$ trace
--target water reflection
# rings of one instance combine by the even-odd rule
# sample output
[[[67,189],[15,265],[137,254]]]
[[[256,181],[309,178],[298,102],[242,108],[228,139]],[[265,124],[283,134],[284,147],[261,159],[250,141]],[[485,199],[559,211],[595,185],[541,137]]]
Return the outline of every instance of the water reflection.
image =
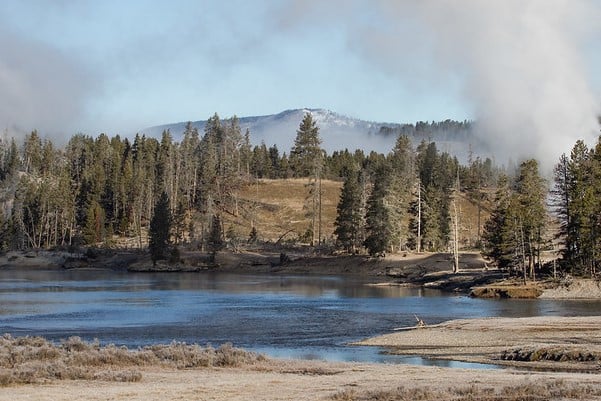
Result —
[[[0,271],[0,333],[9,332],[15,335],[42,335],[55,340],[77,335],[89,340],[97,338],[104,343],[122,344],[135,347],[152,343],[167,343],[173,340],[218,345],[227,341],[243,347],[265,352],[273,356],[380,362],[399,360],[398,356],[381,355],[377,349],[345,346],[349,342],[390,331],[394,328],[415,324],[415,314],[431,325],[448,319],[495,316],[572,315],[596,315],[601,303],[588,301],[516,300],[482,300],[443,294],[437,291],[402,287],[370,286],[360,278],[250,275],[206,273],[134,274],[98,271]]]

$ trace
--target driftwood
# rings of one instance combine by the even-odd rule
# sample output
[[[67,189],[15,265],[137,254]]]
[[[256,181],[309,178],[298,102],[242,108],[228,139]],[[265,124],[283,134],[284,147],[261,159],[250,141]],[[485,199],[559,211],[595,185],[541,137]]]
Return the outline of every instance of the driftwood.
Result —
[[[427,327],[431,327],[433,326],[428,326],[425,322],[416,315],[414,315],[416,319],[417,322],[415,326],[411,326],[396,328],[392,329],[395,331],[402,331],[418,329]]]

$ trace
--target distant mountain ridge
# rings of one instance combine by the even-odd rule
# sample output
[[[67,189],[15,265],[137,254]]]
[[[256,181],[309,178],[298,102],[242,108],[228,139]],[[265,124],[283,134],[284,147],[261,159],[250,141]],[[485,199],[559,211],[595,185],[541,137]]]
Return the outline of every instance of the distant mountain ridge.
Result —
[[[411,124],[372,122],[342,115],[329,110],[304,108],[283,111],[277,114],[258,116],[238,117],[243,134],[248,128],[252,144],[259,145],[262,141],[268,146],[276,145],[280,151],[288,153],[294,142],[296,132],[305,113],[310,112],[318,125],[324,148],[329,153],[346,148],[350,150],[361,149],[367,152],[373,151],[387,153],[391,151],[399,134],[406,134],[416,146],[423,140],[436,142],[439,150],[455,155],[461,160],[465,160],[470,148],[475,151],[481,148],[473,132],[471,123],[448,120],[440,122],[419,122]],[[163,131],[168,129],[176,140],[179,140],[185,129],[187,122],[174,123],[151,127],[141,130],[146,136],[159,137]],[[207,120],[192,121],[192,125],[202,134]]]

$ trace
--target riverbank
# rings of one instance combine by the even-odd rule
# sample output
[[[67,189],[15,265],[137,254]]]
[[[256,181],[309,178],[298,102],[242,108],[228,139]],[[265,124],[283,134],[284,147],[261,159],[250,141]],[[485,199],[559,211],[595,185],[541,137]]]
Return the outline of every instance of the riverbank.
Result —
[[[545,281],[523,285],[520,280],[507,280],[501,272],[495,269],[489,269],[481,254],[476,252],[464,252],[460,254],[458,273],[452,273],[452,256],[446,253],[406,253],[390,255],[382,258],[371,258],[364,255],[327,255],[316,253],[313,247],[266,247],[258,249],[235,252],[227,251],[218,252],[213,260],[209,254],[196,251],[181,251],[178,262],[160,261],[153,265],[147,252],[136,250],[101,250],[91,249],[78,253],[71,253],[63,251],[13,251],[0,255],[0,269],[38,269],[42,270],[67,269],[101,269],[136,272],[194,272],[209,271],[258,274],[347,275],[367,277],[376,285],[393,285],[421,287],[471,295],[475,297],[490,298],[601,299],[601,282],[596,280],[576,279],[561,282]]]
[[[461,287],[466,278],[478,274],[484,276],[495,276],[494,271],[488,270],[485,262],[479,253],[461,253],[460,258],[461,273],[451,276],[452,262],[450,255],[445,253],[395,254],[380,258],[373,258],[363,255],[339,255],[321,254],[310,247],[265,247],[252,250],[242,250],[237,252],[225,251],[218,252],[213,260],[208,253],[181,250],[177,261],[159,261],[154,265],[147,252],[135,250],[90,249],[79,252],[33,250],[29,251],[10,251],[0,256],[0,269],[72,269],[95,268],[141,272],[159,272],[170,271],[177,272],[210,270],[240,273],[279,273],[302,274],[343,275],[348,274],[378,277],[402,284],[412,283],[434,287],[453,281],[456,286]]]
[[[13,375],[24,380],[1,383],[0,400],[114,400],[118,401],[135,400],[197,399],[221,401],[230,400],[390,400],[405,399],[435,400],[446,399],[459,401],[479,399],[512,401],[525,400],[567,400],[576,399],[601,400],[601,375],[570,371],[549,372],[509,369],[481,370],[402,365],[329,362],[269,359],[229,347],[208,349],[180,344],[153,347],[132,351],[119,347],[101,347],[72,339],[58,345],[51,345],[43,339],[15,339],[4,337],[0,342],[1,363],[0,378]],[[564,342],[576,338],[598,347],[599,339],[593,328],[599,327],[600,318],[561,318],[557,320],[545,318],[525,319],[481,319],[470,321],[454,321],[432,327],[384,336],[365,341],[384,343],[427,356],[435,352],[464,356],[475,355],[492,346],[503,348],[510,344],[523,344],[512,336],[530,333],[524,340],[550,345],[559,336]],[[570,331],[560,330],[561,325],[578,328]],[[402,335],[413,334],[410,341]],[[497,339],[488,336],[500,332]],[[550,331],[539,331],[544,327]]]
[[[491,318],[454,320],[435,325],[408,329],[361,341],[357,345],[386,347],[391,353],[403,355],[418,355],[438,359],[493,364],[522,368],[572,371],[601,372],[601,316],[575,317],[552,317],[542,316],[525,318]]]

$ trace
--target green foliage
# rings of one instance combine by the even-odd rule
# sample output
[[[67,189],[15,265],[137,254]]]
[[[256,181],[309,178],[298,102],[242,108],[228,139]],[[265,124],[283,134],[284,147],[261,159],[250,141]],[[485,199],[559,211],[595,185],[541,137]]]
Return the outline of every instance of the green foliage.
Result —
[[[490,218],[485,225],[484,239],[485,253],[497,261],[499,267],[517,271],[521,270],[524,278],[528,275],[533,279],[535,278],[535,267],[540,265],[540,251],[545,242],[543,236],[547,219],[545,200],[547,192],[545,181],[541,178],[538,169],[538,163],[534,160],[528,160],[521,163],[518,174],[511,186],[505,177],[499,183],[495,201],[495,207]]]
[[[103,241],[106,233],[105,228],[105,211],[98,202],[92,201],[87,211],[86,224],[84,230],[84,238],[87,244],[95,244]]]
[[[305,115],[298,129],[293,148],[290,153],[290,166],[295,177],[316,177],[321,176],[323,168],[324,157],[324,153],[321,147],[321,139],[319,136],[319,129],[312,117],[311,113],[307,112]]]
[[[496,261],[499,267],[503,269],[510,269],[516,262],[515,257],[515,253],[519,243],[517,240],[516,231],[514,225],[516,217],[512,214],[513,210],[511,203],[511,194],[507,176],[501,176],[498,184],[494,202],[495,206],[490,217],[485,224],[483,238],[483,250],[486,255]]]
[[[224,235],[223,234],[223,229],[220,216],[217,214],[212,217],[211,227],[208,238],[207,243],[209,250],[213,253],[217,252],[221,250],[225,247]]]
[[[421,249],[432,251],[441,251],[447,248],[450,238],[450,215],[449,210],[451,189],[456,180],[459,167],[458,160],[445,153],[440,154],[437,150],[435,143],[428,143],[424,141],[418,146],[416,159],[418,183],[421,187]],[[412,227],[417,227],[417,223],[413,223]],[[415,231],[412,236],[417,237]]]
[[[601,253],[601,209],[599,202],[601,195],[601,137],[594,149],[589,149],[583,141],[577,141],[572,150],[570,156],[562,155],[555,169],[554,186],[551,194],[552,204],[560,222],[560,228],[558,237],[561,242],[562,268],[573,274],[586,274],[596,277]]]
[[[169,199],[166,193],[163,191],[155,207],[149,228],[149,249],[152,261],[162,260],[167,258],[167,254],[169,249],[170,241],[171,217],[169,205]]]
[[[72,136],[63,149],[33,131],[19,144],[13,140],[0,142],[0,204],[2,212],[2,246],[6,248],[41,248],[82,244],[110,245],[114,235],[117,246],[125,236],[139,248],[145,245],[144,233],[157,229],[151,223],[157,212],[163,192],[168,196],[171,232],[167,237],[180,247],[188,243],[223,246],[223,233],[214,234],[213,216],[231,216],[246,218],[253,212],[239,195],[244,185],[256,178],[309,177],[305,202],[308,243],[321,239],[320,205],[322,195],[319,182],[326,177],[346,181],[338,210],[335,232],[341,246],[352,252],[361,247],[367,236],[369,213],[373,244],[369,248],[395,251],[406,247],[414,235],[408,225],[414,212],[409,206],[415,199],[416,177],[421,177],[424,187],[424,212],[422,216],[425,240],[432,250],[444,249],[448,240],[448,198],[445,194],[457,171],[456,161],[444,153],[439,155],[434,144],[424,143],[415,154],[403,127],[390,154],[346,150],[327,155],[321,147],[318,127],[309,112],[299,125],[294,146],[288,155],[276,147],[263,144],[251,148],[249,131],[243,134],[237,117],[223,120],[216,114],[209,118],[203,133],[188,122],[179,144],[167,130],[157,139],[137,134],[133,140],[101,134],[95,137],[79,134]],[[424,135],[435,124],[419,123],[411,129]],[[376,235],[377,219],[386,237]],[[367,197],[372,194],[372,209],[367,211]],[[389,171],[386,177],[379,176],[378,170],[385,168]],[[440,124],[441,129],[452,128],[453,124]],[[485,172],[487,167],[484,161],[478,168]],[[155,255],[160,258],[169,256],[169,252]],[[213,234],[221,241],[208,240]]]
[[[376,172],[373,189],[367,201],[366,222],[366,232],[367,236],[364,241],[364,244],[371,256],[380,256],[390,249],[392,235],[389,210],[385,202],[388,191],[391,178],[391,170],[385,165],[379,168]]]
[[[364,211],[362,187],[358,173],[353,168],[348,172],[341,191],[340,198],[337,208],[337,216],[335,222],[335,229],[334,233],[340,246],[350,253],[355,253],[362,244],[363,240]]]
[[[388,208],[391,228],[391,247],[399,250],[407,247],[409,234],[407,213],[409,209],[412,196],[412,190],[415,185],[415,161],[413,149],[410,139],[403,135],[398,138],[394,148],[388,158],[388,161],[391,167],[391,178],[385,201]]]

